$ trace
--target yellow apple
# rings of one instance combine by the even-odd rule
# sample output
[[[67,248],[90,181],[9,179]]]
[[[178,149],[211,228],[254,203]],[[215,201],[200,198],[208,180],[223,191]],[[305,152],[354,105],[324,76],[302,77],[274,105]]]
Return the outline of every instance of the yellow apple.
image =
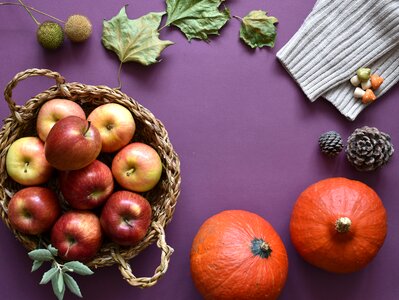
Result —
[[[99,130],[102,142],[102,152],[115,152],[128,144],[133,137],[136,128],[134,119],[130,111],[122,105],[115,103],[109,103],[97,107],[90,113],[87,119]]]
[[[29,186],[42,184],[49,180],[51,176],[53,168],[46,159],[44,144],[38,137],[23,137],[13,142],[7,152],[6,159],[6,169],[9,176],[18,183]]]
[[[62,99],[53,99],[44,103],[40,109],[38,113],[36,124],[37,133],[42,141],[45,141],[49,132],[56,122],[66,117],[71,115],[81,117],[79,118],[85,119],[86,117],[85,113],[80,105],[70,100]]]

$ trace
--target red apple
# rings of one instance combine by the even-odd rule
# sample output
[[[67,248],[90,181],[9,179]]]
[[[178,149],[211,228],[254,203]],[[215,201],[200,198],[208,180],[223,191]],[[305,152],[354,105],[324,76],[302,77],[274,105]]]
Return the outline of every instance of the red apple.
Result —
[[[138,142],[134,142],[121,149],[115,156],[112,162],[112,172],[117,182],[123,187],[129,190],[137,192],[144,192],[153,188],[159,182],[162,172],[162,162],[157,152],[151,147],[143,143]]]
[[[46,160],[44,143],[38,137],[24,137],[18,139],[12,143],[7,152],[6,159],[6,169],[8,174],[12,179],[21,184],[30,186],[43,184],[49,180],[52,174],[53,168]]]
[[[68,211],[60,217],[54,225],[51,232],[51,244],[58,249],[58,255],[65,260],[76,260],[84,262],[89,260],[94,257],[101,247],[102,239],[102,233],[99,218],[94,213],[87,211]]]
[[[65,199],[73,208],[80,209],[91,209],[99,206],[103,204],[111,194],[113,192],[114,184],[112,173],[109,167],[105,164],[98,160],[96,160],[89,165],[79,170],[66,171],[60,172],[60,189]]]
[[[61,212],[61,208],[56,195],[52,190],[42,187],[28,187],[20,190],[13,195],[8,206],[8,214],[10,222],[13,228],[25,234],[36,235],[43,233],[49,230],[55,222]]]
[[[60,120],[53,126],[48,135],[45,144],[45,155],[47,160],[51,165],[60,170],[76,170],[85,167],[95,160],[101,151],[101,138],[98,130],[86,120],[76,116],[69,116]]]
[[[49,132],[55,123],[60,120],[68,116],[74,115],[79,117],[85,120],[86,116],[85,113],[80,105],[70,100],[62,99],[53,99],[44,103],[40,109],[38,113],[36,125],[37,132],[41,140],[45,141]]]
[[[118,244],[125,246],[131,246],[136,244],[144,238],[147,232],[151,222],[152,213],[150,204],[145,198],[138,194],[128,191],[118,191],[111,195],[111,196],[107,201],[102,210],[100,221],[105,234],[113,241]]]
[[[114,103],[109,103],[97,107],[90,113],[87,119],[99,130],[102,141],[102,152],[115,152],[128,144],[133,137],[135,130],[135,122],[130,111],[122,105]]]

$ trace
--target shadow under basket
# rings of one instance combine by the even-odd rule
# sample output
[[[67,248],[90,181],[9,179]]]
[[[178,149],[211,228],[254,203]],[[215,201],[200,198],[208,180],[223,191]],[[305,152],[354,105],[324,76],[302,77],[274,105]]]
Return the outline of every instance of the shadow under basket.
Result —
[[[5,98],[11,112],[10,116],[5,119],[0,134],[0,210],[3,221],[16,237],[29,251],[49,243],[49,236],[30,236],[21,233],[12,228],[8,216],[8,205],[11,195],[23,187],[9,178],[6,169],[6,156],[8,148],[17,139],[26,136],[37,136],[36,129],[36,120],[39,109],[45,102],[55,98],[63,98],[79,103],[88,115],[95,107],[108,103],[117,103],[127,108],[133,115],[136,125],[136,132],[132,141],[140,141],[153,147],[158,153],[163,164],[163,172],[159,183],[150,191],[142,194],[151,203],[153,216],[151,224],[146,236],[140,243],[133,247],[123,247],[111,242],[104,242],[101,249],[93,259],[85,264],[90,267],[97,268],[117,264],[123,278],[132,286],[149,287],[153,285],[166,273],[173,250],[166,242],[164,228],[171,220],[180,191],[180,161],[169,140],[167,132],[162,123],[147,109],[130,97],[120,91],[104,86],[95,86],[78,83],[66,83],[64,79],[59,73],[44,69],[30,69],[17,74],[7,85],[4,92]],[[56,84],[27,101],[24,105],[16,105],[12,98],[12,91],[20,81],[33,76],[46,76],[55,80]],[[161,260],[152,277],[145,277],[139,278],[134,276],[128,262],[130,260],[155,241],[161,252]],[[57,184],[51,183],[52,179],[49,184],[60,195]],[[63,210],[69,210],[64,202]]]

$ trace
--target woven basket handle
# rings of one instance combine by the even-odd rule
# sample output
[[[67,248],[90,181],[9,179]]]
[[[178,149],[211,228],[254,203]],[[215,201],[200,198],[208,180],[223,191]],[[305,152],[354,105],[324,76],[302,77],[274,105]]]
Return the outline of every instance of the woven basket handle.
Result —
[[[8,83],[4,91],[4,95],[5,99],[8,104],[10,111],[15,114],[18,112],[21,106],[16,104],[12,97],[12,92],[19,82],[30,77],[40,76],[44,76],[46,77],[55,79],[57,85],[61,93],[65,96],[70,96],[69,92],[64,85],[65,80],[59,73],[46,69],[28,69],[15,75],[13,79]]]
[[[119,255],[119,253],[113,252],[112,255],[116,262],[117,261],[119,265],[119,269],[123,277],[130,285],[139,287],[143,288],[150,287],[156,284],[159,279],[165,274],[167,270],[169,265],[170,257],[174,251],[166,242],[165,237],[165,233],[163,228],[158,222],[153,222],[151,226],[157,231],[158,236],[157,245],[161,250],[161,260],[160,264],[156,269],[154,275],[151,277],[144,277],[138,278],[133,275],[130,265],[126,262],[124,258]]]

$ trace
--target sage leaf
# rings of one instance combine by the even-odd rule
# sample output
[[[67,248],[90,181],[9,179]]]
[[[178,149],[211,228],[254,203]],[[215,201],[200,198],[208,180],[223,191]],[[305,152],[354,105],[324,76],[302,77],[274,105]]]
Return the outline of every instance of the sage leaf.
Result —
[[[72,269],[74,273],[76,273],[80,275],[91,275],[95,273],[88,267],[82,263],[78,261],[71,261],[64,264],[64,267],[67,267],[68,269]]]
[[[54,247],[50,244],[47,246],[47,248],[51,253],[53,256],[53,257],[58,255],[58,249]]]
[[[250,11],[250,13],[242,19],[240,31],[240,38],[248,45],[253,48],[260,48],[266,46],[270,47],[274,47],[277,33],[275,24],[278,23],[278,19],[272,16],[267,16],[267,12],[260,10]]]
[[[65,292],[65,287],[62,274],[60,273],[62,272],[57,272],[57,275],[51,279],[53,291],[56,296],[58,300],[62,300],[64,296]]]
[[[79,287],[77,283],[73,277],[68,274],[64,273],[63,274],[64,281],[69,290],[74,294],[81,298],[82,298],[82,295]]]
[[[160,25],[162,17],[166,12],[153,12],[134,20],[128,18],[126,11],[126,7],[124,6],[117,15],[108,21],[104,20],[103,22],[102,43],[104,47],[116,53],[121,63],[130,62],[137,62],[147,66],[158,62],[158,58],[163,50],[168,46],[172,45],[173,42],[166,40],[160,40],[158,29]]]
[[[40,282],[40,284],[46,284],[55,277],[59,272],[58,268],[57,267],[53,267],[44,273],[42,278]]]
[[[42,261],[49,261],[53,260],[53,257],[51,253],[48,249],[36,249],[34,250],[33,250],[28,253],[29,257],[33,260]]]
[[[57,287],[59,292],[62,292],[65,288],[64,280],[63,275],[60,271],[57,276]]]
[[[32,266],[31,272],[33,272],[39,269],[43,263],[43,261],[34,260]]]
[[[230,18],[230,13],[229,9],[225,7],[222,11],[218,9],[224,0],[166,0],[167,10],[167,17],[166,26],[171,25],[171,24],[179,28],[185,35],[189,41],[192,39],[208,40],[210,35],[218,35],[220,30],[227,22]]]

